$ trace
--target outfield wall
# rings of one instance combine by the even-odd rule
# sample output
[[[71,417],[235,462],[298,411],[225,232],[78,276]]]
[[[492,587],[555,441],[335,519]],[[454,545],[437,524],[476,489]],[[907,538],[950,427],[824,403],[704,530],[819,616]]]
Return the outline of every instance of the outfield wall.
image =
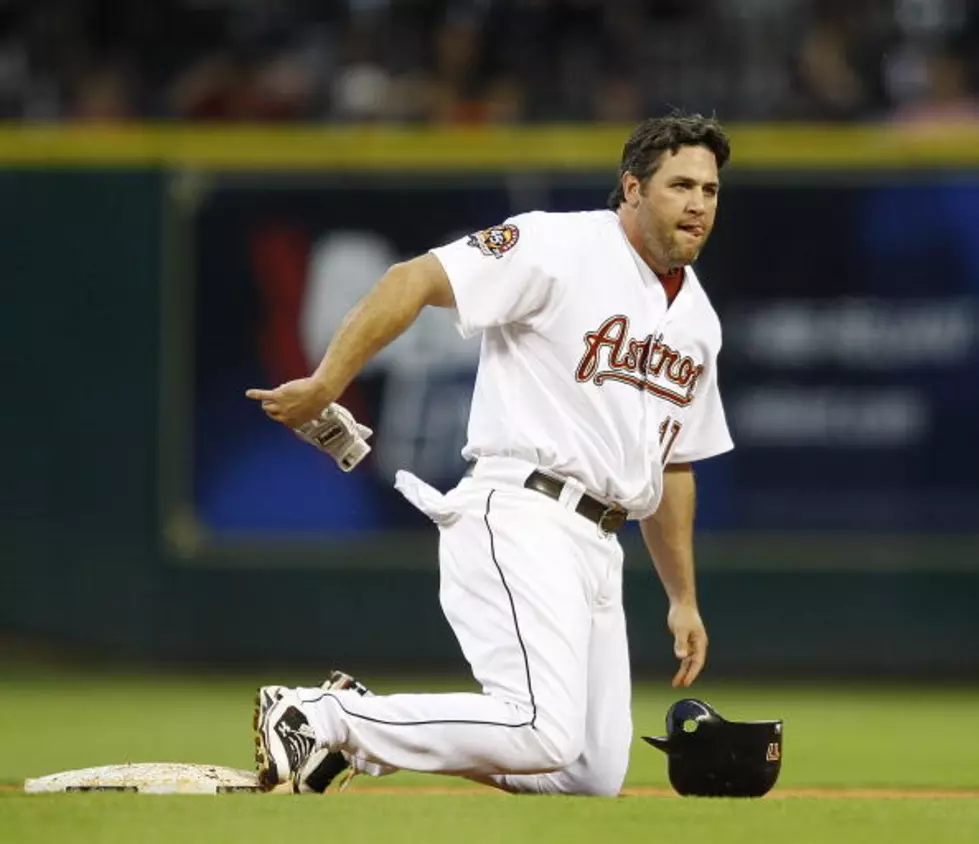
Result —
[[[472,350],[413,341],[355,385],[351,401],[381,432],[373,465],[348,478],[317,465],[301,444],[270,428],[239,395],[251,381],[299,373],[317,342],[307,326],[336,318],[336,307],[386,256],[405,257],[443,238],[536,206],[558,209],[600,205],[614,175],[621,128],[475,133],[176,130],[153,127],[120,131],[0,130],[0,207],[6,376],[0,634],[140,661],[460,667],[455,645],[437,607],[433,532],[389,490],[390,467],[409,464],[445,485],[457,470],[458,409],[471,378]],[[907,136],[890,131],[760,127],[735,131],[735,166],[726,174],[719,227],[700,267],[728,330],[720,372],[738,449],[702,470],[701,588],[717,674],[979,674],[979,339],[979,136],[965,132]],[[627,592],[634,662],[639,672],[666,670],[671,660],[661,593],[632,532]],[[320,314],[308,302],[317,288],[328,305]],[[419,374],[418,365],[436,358],[437,376]]]

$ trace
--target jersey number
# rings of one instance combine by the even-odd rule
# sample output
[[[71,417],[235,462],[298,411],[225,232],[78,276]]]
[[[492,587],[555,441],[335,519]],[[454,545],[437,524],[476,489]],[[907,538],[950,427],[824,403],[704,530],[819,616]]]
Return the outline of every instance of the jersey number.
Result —
[[[661,447],[661,459],[664,466],[668,463],[670,454],[682,427],[682,423],[671,417],[667,417],[661,424],[659,428],[659,440]]]

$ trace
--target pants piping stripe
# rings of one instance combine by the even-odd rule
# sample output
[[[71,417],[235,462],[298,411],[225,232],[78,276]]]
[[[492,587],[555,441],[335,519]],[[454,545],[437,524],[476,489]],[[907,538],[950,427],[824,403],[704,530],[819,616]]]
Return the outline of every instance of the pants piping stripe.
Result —
[[[484,521],[489,535],[491,556],[509,601],[517,639],[523,658],[531,706],[531,719],[515,723],[459,719],[440,719],[420,721],[390,721],[361,714],[348,709],[336,695],[325,691],[319,697],[303,702],[314,703],[326,697],[332,700],[349,716],[374,723],[396,726],[420,726],[442,724],[481,725],[510,728],[535,727],[537,715],[537,706],[534,694],[528,655],[522,636],[512,593],[496,556],[495,539],[489,520],[492,499],[496,490],[492,489],[488,494],[484,516]]]

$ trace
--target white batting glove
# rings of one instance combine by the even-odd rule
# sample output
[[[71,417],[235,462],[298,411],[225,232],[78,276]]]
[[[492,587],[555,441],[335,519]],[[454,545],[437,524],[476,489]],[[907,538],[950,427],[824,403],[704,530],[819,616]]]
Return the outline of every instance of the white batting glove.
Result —
[[[349,472],[357,466],[372,449],[366,442],[373,434],[372,429],[357,422],[349,411],[338,403],[332,403],[323,410],[318,418],[305,423],[294,431],[298,437],[309,444],[333,457],[342,471]]]

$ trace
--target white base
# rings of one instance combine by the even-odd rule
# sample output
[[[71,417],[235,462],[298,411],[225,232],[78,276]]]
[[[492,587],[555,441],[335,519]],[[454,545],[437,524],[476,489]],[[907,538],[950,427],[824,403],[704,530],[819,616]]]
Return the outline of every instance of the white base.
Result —
[[[98,791],[126,791],[147,794],[214,794],[261,791],[254,772],[219,766],[187,763],[135,763],[129,764],[113,765],[61,772],[25,781],[24,792],[31,793]]]

